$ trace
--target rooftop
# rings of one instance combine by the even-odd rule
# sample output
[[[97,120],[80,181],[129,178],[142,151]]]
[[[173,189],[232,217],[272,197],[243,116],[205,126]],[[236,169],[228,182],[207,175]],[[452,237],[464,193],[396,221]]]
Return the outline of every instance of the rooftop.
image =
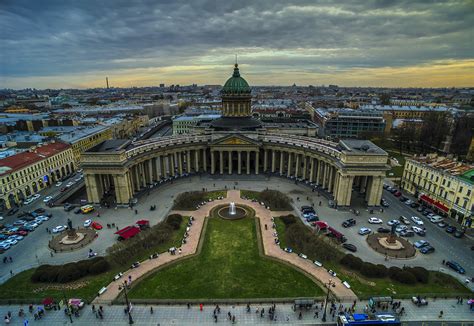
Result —
[[[55,142],[37,148],[29,152],[25,152],[10,156],[0,160],[0,175],[8,174],[20,169],[38,162],[42,160],[55,155],[65,150],[70,147],[69,145],[61,142]]]
[[[342,148],[342,149],[347,151],[353,154],[368,154],[385,155],[389,155],[385,151],[380,148],[370,141],[366,140],[348,139],[343,139],[345,140],[340,140],[339,144]]]
[[[89,136],[103,131],[110,127],[97,125],[95,126],[63,126],[45,127],[41,129],[40,133],[54,132],[58,134],[58,138],[62,141],[69,143],[75,143],[81,139]]]

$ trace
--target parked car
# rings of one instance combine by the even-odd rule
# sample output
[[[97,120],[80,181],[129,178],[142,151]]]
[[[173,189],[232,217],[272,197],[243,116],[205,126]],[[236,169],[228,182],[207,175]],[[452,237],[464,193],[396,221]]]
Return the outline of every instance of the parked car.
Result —
[[[80,214],[81,212],[81,208],[79,208],[81,207],[77,208],[74,210],[74,214]]]
[[[91,223],[91,227],[97,230],[101,230],[103,228],[101,224],[97,222],[95,222],[95,221]]]
[[[343,243],[342,246],[346,249],[352,252],[356,252],[357,251],[357,247],[355,245],[346,243]]]
[[[288,253],[292,253],[293,252],[292,248],[287,247],[286,246],[283,250]]]
[[[91,226],[92,222],[92,221],[93,220],[89,219],[85,221],[84,222],[84,227],[88,227]]]
[[[419,240],[415,242],[414,245],[415,248],[419,249],[423,247],[428,246],[430,245],[428,241],[424,240]]]
[[[375,217],[370,217],[368,220],[369,223],[372,224],[382,224],[383,222],[383,220],[379,218]]]
[[[48,203],[51,199],[52,200],[53,197],[51,196],[46,196],[43,200],[44,203]]]
[[[436,224],[441,228],[444,228],[448,226],[448,224],[446,222],[442,221]]]
[[[57,187],[60,187],[62,184],[62,182],[58,182],[54,185]]]
[[[465,274],[465,271],[463,267],[458,263],[454,261],[450,261],[446,262],[446,265],[455,271],[461,274]]]
[[[412,297],[412,302],[418,306],[428,305],[428,301],[425,299],[418,296],[419,297]]]
[[[399,218],[399,222],[400,220],[403,224],[408,225],[410,224],[410,221],[404,216],[400,216]]]
[[[418,203],[414,202],[413,201],[410,205],[410,207],[414,208],[418,208],[420,205]]]
[[[435,248],[430,245],[423,247],[420,249],[420,251],[422,254],[427,254],[431,253],[435,251]]]
[[[416,216],[412,216],[411,219],[414,223],[418,225],[422,225],[424,224],[422,220],[418,217]]]
[[[391,231],[390,229],[382,227],[381,227],[377,229],[377,232],[382,233],[390,233]]]
[[[136,268],[140,266],[140,262],[137,261],[137,262],[132,263],[131,267],[132,269]]]
[[[307,259],[308,258],[307,255],[306,255],[302,253],[300,253],[299,256],[300,257],[304,259]]]
[[[366,227],[363,227],[359,229],[358,234],[361,235],[366,235],[371,233],[372,231],[371,229]]]
[[[350,227],[354,225],[356,225],[356,220],[353,218],[349,218],[351,219],[345,220],[342,224],[342,226],[346,228]]]
[[[452,233],[456,232],[457,228],[455,226],[449,225],[446,229],[445,231],[448,233]]]
[[[398,225],[395,230],[398,234],[399,233],[403,231],[405,231],[409,228],[407,226],[403,225]]]
[[[391,220],[386,223],[390,226],[395,225],[399,225],[400,223],[400,221],[396,220]]]
[[[397,191],[394,195],[395,197],[399,197],[403,195],[402,194],[400,191]]]
[[[66,211],[70,211],[74,209],[74,206],[68,203],[64,204],[64,210]]]
[[[52,230],[53,233],[58,233],[62,232],[67,229],[67,226],[64,225],[60,225],[55,227]]]
[[[399,234],[400,236],[405,237],[412,237],[416,234],[411,230],[402,230]]]
[[[420,236],[424,236],[426,235],[426,231],[422,228],[417,226],[412,226],[411,228],[416,234]]]
[[[417,209],[418,212],[423,212],[424,208],[425,207],[419,206]]]
[[[430,218],[429,214],[427,215],[431,222],[434,223],[439,223],[443,221],[443,218],[441,216],[437,215],[431,216]]]
[[[464,231],[460,230],[458,230],[454,232],[454,237],[458,238],[462,238],[464,235]]]

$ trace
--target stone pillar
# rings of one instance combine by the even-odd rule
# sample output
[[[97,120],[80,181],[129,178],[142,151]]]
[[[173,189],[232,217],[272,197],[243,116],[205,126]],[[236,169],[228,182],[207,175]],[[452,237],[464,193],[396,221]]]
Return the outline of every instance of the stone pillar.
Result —
[[[337,205],[340,206],[350,206],[352,188],[353,176],[343,176],[341,175],[339,179],[338,189],[337,196]]]
[[[291,176],[292,166],[291,168],[292,162],[292,153],[290,152],[288,152],[288,164],[287,177],[290,177]]]
[[[247,151],[247,174],[250,174],[250,158],[251,152],[249,151]]]
[[[276,153],[274,149],[272,149],[272,161],[271,172],[274,173],[275,171],[276,165],[275,167],[276,163]]]
[[[284,161],[284,152],[282,151],[280,151],[280,175],[283,175]]]
[[[220,173],[221,175],[224,174],[224,170],[223,157],[223,152],[221,149],[219,152]]]
[[[207,151],[205,147],[203,150],[203,159],[202,157],[203,162],[203,166],[204,172],[207,172]]]
[[[307,156],[305,155],[303,155],[303,164],[302,179],[305,180],[306,180],[307,168]]]
[[[241,172],[242,163],[241,156],[242,153],[239,149],[238,154],[238,173],[240,176]]]
[[[153,159],[149,159],[148,162],[148,169],[150,180],[150,184],[152,184],[154,180],[153,175]]]
[[[368,177],[366,176],[362,176],[358,178],[360,178],[360,192],[361,194],[365,192],[366,190],[367,185],[367,181]]]
[[[215,155],[213,150],[211,150],[211,174],[214,174],[215,172]]]
[[[319,185],[323,184],[322,183],[322,161],[320,160],[318,160],[317,164],[317,168],[316,183]]]
[[[146,187],[146,183],[145,166],[144,168],[145,162],[143,162],[139,164],[140,169],[140,173],[141,185],[144,189]]]
[[[383,182],[383,181],[382,177],[378,176],[372,176],[370,191],[368,194],[368,198],[367,203],[368,206],[376,206],[380,205],[380,201],[382,196]]]
[[[229,175],[232,174],[232,153],[233,153],[232,151],[228,151],[228,162],[229,160],[228,167],[228,173]]]
[[[183,173],[183,164],[182,160],[183,152],[179,152],[177,153],[178,159],[178,167],[179,175],[181,176]]]
[[[340,175],[338,171],[336,169],[335,174],[335,178],[334,185],[333,190],[334,188],[333,194],[333,198],[336,199],[337,197],[337,193],[338,189],[339,179]]]
[[[198,173],[199,171],[199,150],[197,149],[194,151],[195,155],[195,172]]]
[[[324,162],[323,165],[323,171],[322,176],[323,174],[322,187],[324,189],[326,189],[327,181],[327,172],[328,168],[326,167],[328,167],[326,162]]]
[[[296,156],[296,161],[295,174],[295,178],[299,178],[300,166],[301,162],[300,164],[300,154],[295,154]]]
[[[135,187],[137,191],[141,189],[141,186],[139,172],[139,166],[138,164],[134,166],[133,167],[134,181]]]
[[[174,153],[173,153],[169,155],[169,170],[170,176],[175,176],[175,157]]]
[[[329,171],[328,188],[328,192],[332,192],[333,188],[333,173],[334,169],[330,164],[329,167]]]
[[[113,177],[115,189],[116,198],[116,202],[120,204],[127,204],[129,201],[131,197],[130,189],[129,180],[126,175],[127,174],[122,174],[118,175],[114,175]]]
[[[255,153],[255,174],[258,175],[259,173],[259,151],[258,149]]]
[[[314,174],[314,163],[315,159],[312,157],[310,157],[310,182],[313,182],[314,178],[313,180]]]
[[[264,151],[264,157],[263,168],[263,172],[265,173],[267,172],[268,156],[268,152],[265,148]]]
[[[187,150],[186,163],[187,173],[191,173],[191,166],[192,168],[191,159],[191,154],[190,150]]]
[[[88,202],[93,203],[99,203],[100,201],[100,195],[95,175],[87,174],[85,174],[85,178],[86,187]]]

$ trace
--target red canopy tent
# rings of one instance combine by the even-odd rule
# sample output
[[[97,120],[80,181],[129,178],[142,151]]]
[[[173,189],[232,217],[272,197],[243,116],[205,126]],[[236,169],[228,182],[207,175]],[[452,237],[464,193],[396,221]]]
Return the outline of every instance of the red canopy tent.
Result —
[[[434,206],[437,208],[442,211],[446,213],[449,211],[449,208],[444,205],[444,204],[440,202],[436,202],[435,201]]]
[[[128,226],[114,233],[116,234],[120,237],[124,239],[128,239],[134,236],[139,233],[141,231],[139,227],[135,226]]]
[[[423,195],[420,196],[420,200],[421,200],[431,205],[435,204],[434,203],[434,200],[427,196],[423,194]]]

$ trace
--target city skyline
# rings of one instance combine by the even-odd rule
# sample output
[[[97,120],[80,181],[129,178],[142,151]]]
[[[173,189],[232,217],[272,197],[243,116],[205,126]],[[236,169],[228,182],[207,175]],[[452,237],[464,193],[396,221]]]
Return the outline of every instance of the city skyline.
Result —
[[[0,7],[0,41],[5,45],[0,52],[0,88],[78,88],[105,87],[106,75],[112,87],[151,86],[161,84],[223,84],[237,53],[240,68],[251,85],[326,85],[382,87],[474,87],[474,50],[472,45],[474,13],[474,5],[469,1],[451,1],[440,3],[389,1],[340,3],[328,1],[261,1],[257,3],[243,1],[226,3],[202,1],[168,3],[145,1],[138,2],[104,1],[98,4],[91,1],[72,2],[48,0],[40,3],[29,1],[6,1]]]

